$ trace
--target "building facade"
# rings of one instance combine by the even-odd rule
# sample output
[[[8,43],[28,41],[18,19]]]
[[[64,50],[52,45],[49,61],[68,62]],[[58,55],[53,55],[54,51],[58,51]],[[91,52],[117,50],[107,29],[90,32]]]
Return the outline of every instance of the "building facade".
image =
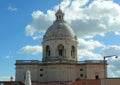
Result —
[[[56,19],[53,23],[47,30],[44,36],[43,35],[43,40],[42,44],[43,48],[43,54],[42,61],[34,60],[17,60],[15,66],[16,64],[16,80],[19,81],[25,81],[25,74],[27,70],[30,70],[31,74],[31,78],[32,82],[68,82],[72,81],[76,79],[95,79],[104,78],[106,73],[106,63],[102,60],[92,60],[78,61],[77,58],[77,37],[73,30],[72,29],[67,23],[68,22],[64,21],[64,14],[60,8],[59,9],[55,14],[56,18]]]

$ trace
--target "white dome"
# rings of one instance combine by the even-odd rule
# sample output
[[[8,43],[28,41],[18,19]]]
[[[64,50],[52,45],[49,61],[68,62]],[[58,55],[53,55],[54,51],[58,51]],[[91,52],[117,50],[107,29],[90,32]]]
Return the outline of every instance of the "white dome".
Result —
[[[63,38],[67,39],[66,38],[68,39],[72,39],[76,40],[76,36],[72,29],[64,20],[64,14],[60,8],[59,9],[56,13],[55,15],[56,17],[55,23],[54,21],[53,25],[50,26],[46,32],[44,36],[44,40],[54,39],[61,38],[59,39]]]
[[[49,27],[44,36],[44,40],[52,39],[55,38],[55,39],[58,38],[64,38],[75,39],[76,41],[76,36],[71,27],[65,22],[56,22],[51,26]]]

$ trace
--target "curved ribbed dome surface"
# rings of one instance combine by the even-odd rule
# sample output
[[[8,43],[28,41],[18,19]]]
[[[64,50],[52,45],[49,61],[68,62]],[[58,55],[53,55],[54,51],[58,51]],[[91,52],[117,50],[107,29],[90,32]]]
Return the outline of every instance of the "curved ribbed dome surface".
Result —
[[[76,39],[76,36],[71,27],[65,22],[55,22],[54,24],[49,27],[44,36],[44,40],[56,38],[67,38]]]

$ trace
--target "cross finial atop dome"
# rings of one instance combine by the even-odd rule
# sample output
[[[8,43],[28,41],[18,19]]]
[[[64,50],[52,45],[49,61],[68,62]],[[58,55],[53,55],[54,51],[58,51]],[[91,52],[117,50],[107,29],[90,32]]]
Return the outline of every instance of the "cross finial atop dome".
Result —
[[[64,15],[64,14],[61,9],[61,6],[59,4],[59,9],[57,11],[55,15],[56,15],[56,21],[64,21],[64,17],[63,19]]]
[[[61,7],[59,4],[59,9],[60,11]]]

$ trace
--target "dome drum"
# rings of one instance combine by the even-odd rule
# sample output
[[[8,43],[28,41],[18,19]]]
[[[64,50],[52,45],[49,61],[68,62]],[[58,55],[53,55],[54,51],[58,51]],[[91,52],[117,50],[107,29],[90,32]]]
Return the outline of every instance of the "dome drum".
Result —
[[[76,61],[77,59],[76,55],[77,57],[77,42],[72,40],[51,40],[49,41],[44,41],[43,46],[43,61],[60,61],[58,60],[66,61],[67,60],[72,61]]]

